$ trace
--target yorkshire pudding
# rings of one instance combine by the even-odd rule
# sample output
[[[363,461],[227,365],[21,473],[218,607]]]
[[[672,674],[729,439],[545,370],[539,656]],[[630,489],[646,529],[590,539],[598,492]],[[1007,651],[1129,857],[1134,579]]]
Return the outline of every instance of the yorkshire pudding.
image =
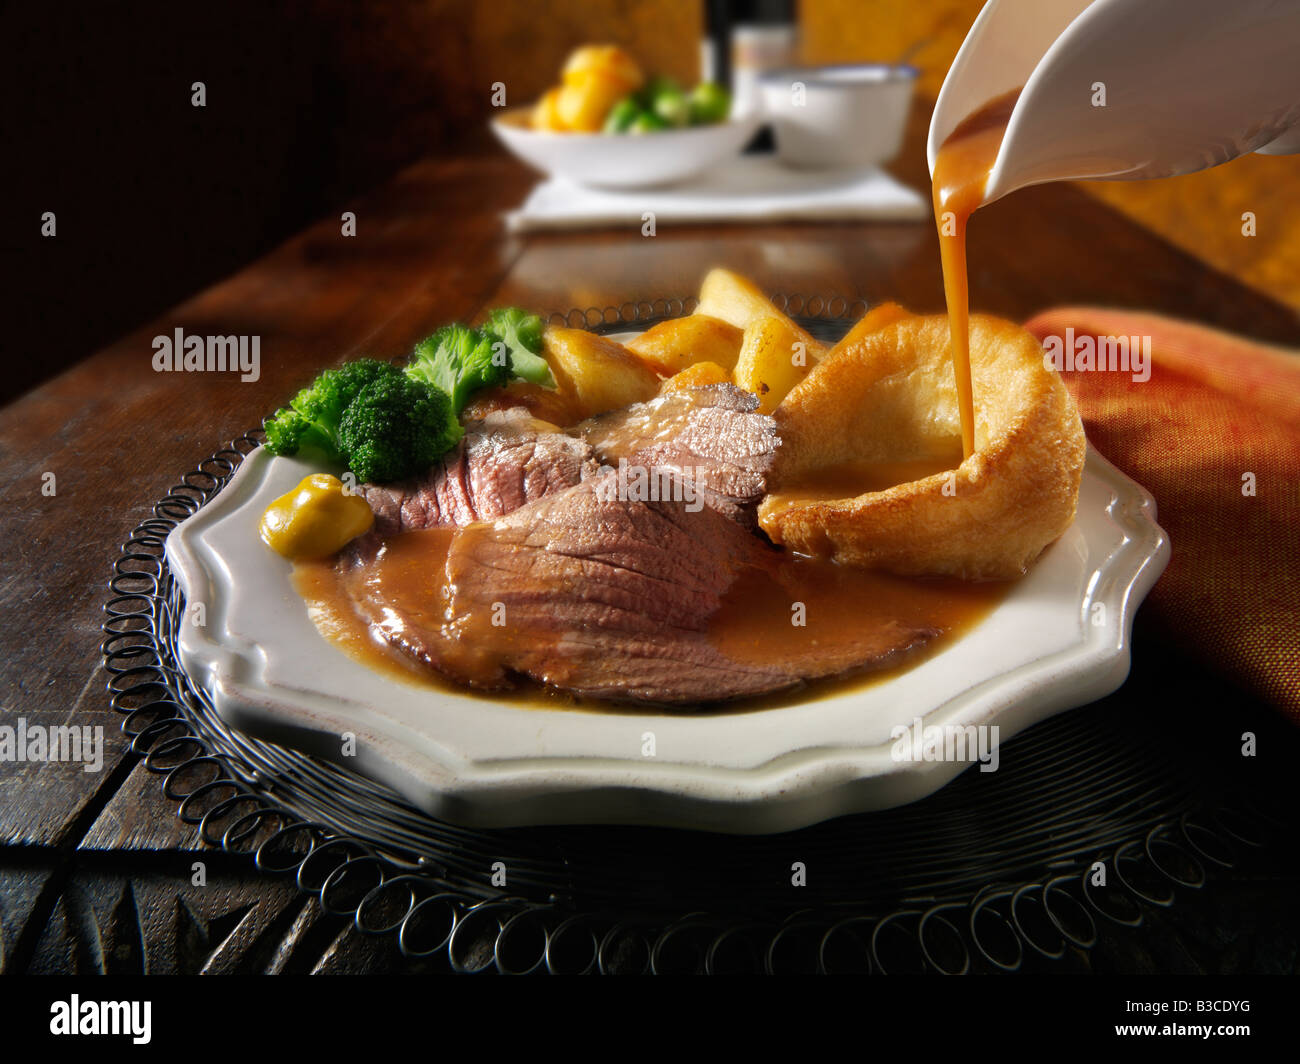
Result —
[[[759,507],[759,523],[773,541],[801,553],[905,575],[941,574],[971,579],[999,579],[1016,577],[1072,523],[1087,444],[1077,408],[1056,372],[1045,366],[1039,341],[1017,325],[988,315],[971,315],[970,350],[976,417],[974,454],[961,461],[960,422],[945,316],[915,317],[894,309],[865,319],[796,385],[774,412],[781,438],[769,494]],[[872,470],[944,470],[890,486],[872,482]],[[844,498],[832,493],[854,484],[871,489]]]

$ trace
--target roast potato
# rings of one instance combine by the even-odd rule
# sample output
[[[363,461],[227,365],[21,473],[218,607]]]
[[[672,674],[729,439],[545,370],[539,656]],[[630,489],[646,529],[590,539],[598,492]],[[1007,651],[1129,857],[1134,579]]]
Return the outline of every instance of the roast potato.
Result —
[[[568,57],[562,71],[563,85],[575,85],[580,84],[594,75],[599,75],[621,89],[620,95],[626,95],[640,88],[644,82],[644,76],[638,64],[627,51],[616,45],[587,45],[576,48]]]
[[[550,365],[559,389],[573,405],[576,420],[653,397],[659,389],[659,376],[622,345],[612,340],[581,329],[551,326],[545,330],[543,338],[543,355]]]
[[[613,105],[643,85],[644,76],[634,59],[623,49],[614,45],[590,45],[576,48],[568,57],[562,72],[562,85],[543,96],[534,113],[534,126],[540,129],[581,132],[600,132]]]
[[[696,313],[718,318],[743,330],[760,318],[775,317],[784,320],[806,346],[810,364],[821,359],[826,351],[826,346],[813,338],[774,306],[769,298],[749,280],[727,269],[715,268],[709,272],[701,286]]]
[[[832,347],[825,357],[829,357],[841,349],[853,347],[868,335],[904,318],[911,316],[908,311],[896,302],[885,302],[872,307],[839,342]]]
[[[744,330],[742,347],[734,371],[734,384],[755,394],[759,400],[760,413],[771,413],[793,387],[808,374],[809,360],[805,344],[795,326],[784,317],[766,316],[756,320]]]
[[[731,383],[732,379],[731,371],[716,362],[702,361],[689,366],[662,382],[660,389],[660,394],[720,383]]]
[[[626,95],[626,90],[620,82],[609,79],[599,72],[590,72],[566,83],[558,91],[554,104],[556,116],[565,129],[576,132],[598,132],[603,128],[607,115],[614,105]]]
[[[561,90],[558,86],[547,91],[534,107],[531,119],[532,124],[535,129],[554,132],[564,132],[567,128],[559,115],[558,100]]]
[[[668,320],[652,327],[629,342],[626,348],[661,375],[670,377],[697,363],[712,362],[729,370],[735,366],[741,348],[742,330],[720,319],[701,314],[694,314]]]

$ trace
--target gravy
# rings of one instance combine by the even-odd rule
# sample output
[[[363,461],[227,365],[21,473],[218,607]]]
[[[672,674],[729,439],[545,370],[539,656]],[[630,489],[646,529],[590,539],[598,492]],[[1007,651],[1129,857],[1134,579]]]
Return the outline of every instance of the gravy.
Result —
[[[806,702],[885,681],[917,663],[976,625],[997,605],[1010,585],[932,578],[911,579],[838,565],[832,562],[772,552],[770,565],[743,569],[709,624],[708,639],[734,661],[758,664],[799,658],[802,648],[817,645],[850,646],[866,632],[897,623],[938,630],[939,635],[917,651],[883,669],[815,681],[780,693],[706,705],[703,712],[735,712]],[[347,578],[330,560],[295,563],[293,581],[319,631],[349,656],[391,678],[441,692],[484,697],[529,707],[610,712],[646,712],[646,706],[586,699],[516,676],[513,690],[480,693],[445,678],[398,651],[374,633],[355,610],[346,588]],[[405,532],[388,540],[386,557],[371,579],[382,581],[385,595],[399,596],[403,608],[420,612],[433,622],[449,600],[443,577],[452,529]],[[490,632],[467,633],[465,641],[480,648],[510,634],[500,627]],[[662,707],[667,712],[702,712],[699,705]],[[803,604],[801,624],[793,624],[795,602]]]
[[[794,481],[767,496],[767,506],[780,510],[800,503],[852,499],[863,494],[877,492],[954,469],[960,460],[954,458],[924,458],[919,459],[885,462],[850,462],[819,467],[801,475]]]
[[[1021,90],[1017,89],[996,98],[962,121],[942,144],[936,156],[933,178],[933,197],[949,321],[951,349],[961,421],[963,457],[970,457],[974,450],[974,405],[969,353],[969,298],[966,253],[966,232],[969,216],[982,204],[988,178],[1004,136],[1008,122]]]

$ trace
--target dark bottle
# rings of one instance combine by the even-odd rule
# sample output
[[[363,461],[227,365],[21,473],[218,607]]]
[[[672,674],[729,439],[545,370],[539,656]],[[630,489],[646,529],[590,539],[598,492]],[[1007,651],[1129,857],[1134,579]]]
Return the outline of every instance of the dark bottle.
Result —
[[[730,88],[733,100],[733,115],[749,113],[759,108],[758,76],[765,71],[794,64],[797,56],[797,29],[795,0],[706,0],[706,24],[708,35],[701,58],[703,80],[714,80]]]
[[[797,56],[797,28],[795,0],[705,0],[707,38],[702,42],[701,79],[715,81],[730,89],[732,96],[732,116],[754,113],[761,105],[758,78],[765,71],[795,64]],[[764,129],[747,150],[772,150],[770,131]]]

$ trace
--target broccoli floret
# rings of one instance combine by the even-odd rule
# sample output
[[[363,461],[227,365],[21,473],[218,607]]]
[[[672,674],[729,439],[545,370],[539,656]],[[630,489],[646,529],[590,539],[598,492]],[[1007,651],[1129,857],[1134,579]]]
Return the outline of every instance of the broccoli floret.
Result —
[[[298,397],[304,401],[302,406],[297,399],[291,404],[305,411],[336,422],[342,415],[349,403],[368,385],[378,379],[395,376],[400,370],[391,363],[363,357],[338,367],[326,370]]]
[[[401,479],[422,472],[459,440],[463,431],[452,410],[452,404],[447,394],[439,388],[408,377],[400,371],[393,375],[384,375],[366,385],[347,406],[339,426],[338,437],[349,467],[362,481],[382,482]]]
[[[506,382],[510,373],[508,357],[505,352],[494,352],[494,341],[481,331],[460,325],[449,325],[440,329],[417,345],[405,373],[410,377],[438,387],[451,398],[452,411],[458,416],[474,391]]]
[[[298,453],[302,446],[304,437],[312,426],[312,421],[300,412],[288,407],[279,410],[263,425],[267,436],[266,447],[275,455],[290,455]]]
[[[268,450],[277,455],[291,455],[313,451],[332,464],[346,464],[346,455],[338,440],[339,424],[348,405],[369,384],[381,378],[399,376],[402,372],[392,364],[370,359],[360,359],[340,367],[326,370],[292,399],[287,407],[281,408],[265,425]]]
[[[504,343],[511,372],[519,378],[553,389],[556,385],[550,366],[541,356],[543,324],[540,317],[512,307],[492,311],[481,330],[495,342]]]
[[[266,423],[267,447],[274,455],[315,454],[331,463],[346,466],[363,481],[388,481],[420,473],[460,439],[462,431],[446,394],[433,385],[411,378],[391,363],[362,359],[323,372]]]
[[[424,471],[464,435],[457,418],[475,391],[501,384],[514,377],[553,388],[557,386],[549,366],[541,356],[543,326],[540,318],[513,307],[493,311],[481,330],[450,324],[418,344],[407,368],[365,358],[323,372],[266,422],[267,448],[276,455],[315,454],[331,463],[346,466],[362,480],[383,482],[404,478]]]

